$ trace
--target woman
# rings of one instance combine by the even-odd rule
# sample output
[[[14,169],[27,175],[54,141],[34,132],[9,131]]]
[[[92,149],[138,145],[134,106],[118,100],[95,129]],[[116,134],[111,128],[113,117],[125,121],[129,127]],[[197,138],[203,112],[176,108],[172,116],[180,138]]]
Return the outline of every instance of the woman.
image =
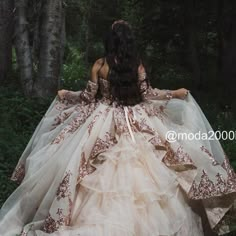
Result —
[[[4,204],[0,212],[0,236],[44,236],[48,235],[59,236],[79,235],[84,236],[117,236],[124,235],[149,236],[153,235],[184,236],[204,236],[201,214],[196,212],[193,202],[202,207],[212,229],[221,234],[228,233],[230,214],[234,214],[236,183],[236,176],[218,140],[181,140],[180,138],[173,142],[165,135],[170,131],[188,133],[212,131],[211,127],[195,101],[186,89],[170,90],[161,90],[150,87],[143,64],[136,54],[132,29],[127,22],[120,20],[113,23],[105,45],[106,56],[96,61],[92,68],[91,77],[85,90],[74,92],[61,89],[39,124],[21,157],[11,179],[21,183]]]

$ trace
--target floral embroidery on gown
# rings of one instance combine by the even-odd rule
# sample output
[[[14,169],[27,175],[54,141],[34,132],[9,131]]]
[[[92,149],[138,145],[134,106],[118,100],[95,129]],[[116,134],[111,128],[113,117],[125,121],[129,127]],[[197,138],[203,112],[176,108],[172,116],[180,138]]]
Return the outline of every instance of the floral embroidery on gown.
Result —
[[[18,187],[5,202],[0,212],[0,236],[44,236],[48,235],[59,236],[79,235],[84,236],[135,236],[160,236],[164,235],[173,236],[203,236],[202,222],[201,217],[192,208],[190,202],[195,201],[202,204],[211,227],[220,235],[230,231],[229,224],[235,214],[236,196],[236,175],[218,141],[197,140],[191,141],[181,140],[171,143],[166,140],[165,135],[168,130],[173,130],[177,132],[205,132],[213,130],[193,97],[189,94],[186,100],[173,99],[168,90],[160,90],[156,88],[148,87],[145,81],[145,74],[139,74],[144,101],[134,106],[118,106],[111,98],[109,91],[109,81],[100,78],[98,84],[88,80],[87,88],[82,91],[68,91],[65,98],[61,100],[56,96],[35,131],[17,164],[11,179],[20,183]],[[98,89],[103,97],[96,99]]]

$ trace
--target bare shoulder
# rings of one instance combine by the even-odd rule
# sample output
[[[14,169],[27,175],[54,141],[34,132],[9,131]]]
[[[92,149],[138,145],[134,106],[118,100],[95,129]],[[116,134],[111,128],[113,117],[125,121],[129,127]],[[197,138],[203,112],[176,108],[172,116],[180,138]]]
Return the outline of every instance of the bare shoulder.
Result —
[[[103,64],[103,58],[98,58],[100,59],[97,59],[94,63],[92,67],[91,74],[91,80],[96,83],[97,83],[98,77],[98,73]]]
[[[104,63],[103,58],[101,58],[97,59],[94,63],[93,67],[96,71],[97,69],[98,71],[99,67],[100,69],[103,64]]]

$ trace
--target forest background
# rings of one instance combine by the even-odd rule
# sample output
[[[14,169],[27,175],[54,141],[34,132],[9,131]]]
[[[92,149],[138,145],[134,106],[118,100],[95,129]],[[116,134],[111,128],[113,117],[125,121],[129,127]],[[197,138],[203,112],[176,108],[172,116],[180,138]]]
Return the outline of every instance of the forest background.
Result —
[[[188,88],[199,104],[215,131],[232,130],[236,134],[236,0],[144,0],[63,0],[0,0],[0,190],[0,206],[17,186],[8,179],[16,164],[37,125],[46,111],[59,89],[79,90],[83,89],[89,77],[91,67],[95,60],[104,55],[103,41],[109,28],[114,20],[121,19],[129,21],[133,28],[136,36],[138,48],[144,62],[153,87],[175,89],[183,87]],[[236,139],[234,140],[220,140],[232,165],[236,170]]]

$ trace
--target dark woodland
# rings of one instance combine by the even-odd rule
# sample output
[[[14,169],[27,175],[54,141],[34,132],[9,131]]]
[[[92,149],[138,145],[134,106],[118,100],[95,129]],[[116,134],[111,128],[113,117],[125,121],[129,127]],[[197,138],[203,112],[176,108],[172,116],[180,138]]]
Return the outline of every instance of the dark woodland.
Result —
[[[0,7],[0,152],[0,206],[17,186],[9,178],[19,158],[37,125],[47,109],[52,100],[60,89],[77,90],[83,89],[90,75],[90,70],[95,60],[104,55],[103,41],[109,28],[114,20],[121,19],[127,20],[132,26],[134,30],[140,55],[143,59],[149,77],[153,86],[162,89],[166,88],[170,89],[185,88],[189,89],[199,104],[214,130],[227,131],[233,130],[236,134],[236,1],[230,0],[171,0],[167,1],[161,0],[109,0],[79,0],[0,0]],[[236,170],[236,137],[235,140],[221,140],[222,145],[232,165]]]

